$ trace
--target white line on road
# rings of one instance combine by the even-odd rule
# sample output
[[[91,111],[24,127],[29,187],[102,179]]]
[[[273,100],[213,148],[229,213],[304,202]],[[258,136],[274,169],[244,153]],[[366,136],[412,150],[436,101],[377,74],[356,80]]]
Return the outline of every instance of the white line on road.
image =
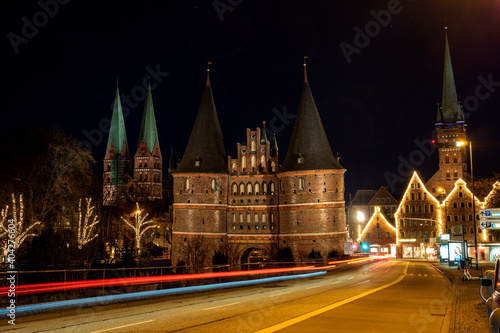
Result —
[[[347,279],[350,280],[351,280],[355,277],[351,277],[349,278]]]
[[[272,333],[300,322],[330,310],[334,309],[343,305],[364,297],[371,294],[396,284],[403,280],[408,270],[409,262],[407,262],[403,271],[402,275],[394,281],[390,283],[367,291],[357,295],[344,300],[319,309],[305,314],[300,316],[261,330],[257,331],[256,333]]]
[[[318,286],[314,286],[306,288],[307,289],[311,289],[321,287],[321,285],[316,285]]]
[[[291,293],[289,292],[284,292],[282,293],[270,295],[268,296],[271,297],[279,296]]]
[[[336,282],[332,282],[332,284],[336,284],[342,282],[340,281],[334,281]]]
[[[204,311],[209,310],[210,310],[223,307],[228,306],[239,304],[242,302],[237,302],[235,303],[227,304],[214,307],[203,309]]]
[[[121,326],[116,327],[103,330],[95,331],[91,333],[94,333],[106,332],[108,331],[115,330],[127,327],[138,325],[146,323],[156,321],[154,320],[147,320],[149,321],[145,321],[137,323]]]

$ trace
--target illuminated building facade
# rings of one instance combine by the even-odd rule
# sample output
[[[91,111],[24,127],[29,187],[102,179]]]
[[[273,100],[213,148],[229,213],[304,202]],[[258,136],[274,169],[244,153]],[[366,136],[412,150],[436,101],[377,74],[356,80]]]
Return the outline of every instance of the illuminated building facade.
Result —
[[[182,261],[193,265],[212,264],[217,253],[223,253],[231,263],[244,264],[252,262],[253,257],[275,259],[280,250],[289,253],[291,260],[302,261],[309,257],[326,259],[331,253],[343,253],[343,244],[347,238],[344,198],[344,169],[333,154],[324,130],[312,95],[304,67],[304,82],[296,120],[287,153],[282,166],[278,168],[278,148],[275,136],[270,142],[264,129],[246,130],[246,144],[237,144],[237,157],[226,157],[222,133],[219,123],[208,76],[200,107],[183,157],[177,169],[172,172],[174,181],[174,214],[172,247],[174,264]]]
[[[384,254],[396,257],[397,255],[396,239],[397,235],[397,229],[387,218],[379,206],[375,206],[372,215],[356,241],[359,243],[368,243],[369,247],[368,251],[372,254]]]

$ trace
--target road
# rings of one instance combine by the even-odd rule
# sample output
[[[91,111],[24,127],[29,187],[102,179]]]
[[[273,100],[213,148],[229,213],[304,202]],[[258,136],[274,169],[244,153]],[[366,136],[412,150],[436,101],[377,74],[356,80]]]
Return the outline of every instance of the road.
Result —
[[[372,263],[361,266],[352,266],[332,271],[317,277],[258,286],[170,297],[154,302],[145,301],[111,306],[95,309],[77,310],[76,314],[16,324],[14,328],[2,326],[2,330],[20,332],[208,332],[367,332],[446,332],[446,313],[449,308],[448,304],[453,296],[449,281],[425,262],[410,262],[393,260]]]

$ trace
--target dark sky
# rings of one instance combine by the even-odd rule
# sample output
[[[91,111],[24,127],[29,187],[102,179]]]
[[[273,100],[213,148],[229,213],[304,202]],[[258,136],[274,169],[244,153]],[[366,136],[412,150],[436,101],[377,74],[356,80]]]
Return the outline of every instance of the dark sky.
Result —
[[[282,115],[296,115],[302,85],[302,63],[304,54],[308,56],[308,77],[332,150],[341,156],[341,163],[346,169],[346,191],[353,194],[358,189],[375,189],[388,184],[387,175],[401,176],[402,160],[412,160],[426,181],[437,169],[437,153],[426,156],[415,142],[431,139],[436,115],[436,104],[441,100],[444,46],[444,26],[448,26],[448,34],[458,95],[466,104],[468,134],[475,144],[474,165],[476,176],[490,176],[492,171],[500,171],[500,82],[500,8],[500,1],[426,0],[379,1],[370,0],[280,1],[221,0],[213,1],[62,1],[55,8],[55,0],[24,1],[2,0],[1,18],[3,34],[1,72],[2,137],[16,135],[18,128],[38,124],[59,127],[81,140],[91,141],[92,152],[98,161],[104,157],[107,134],[98,128],[110,119],[118,74],[121,92],[130,96],[130,107],[125,120],[131,154],[135,153],[144,104],[141,87],[148,72],[157,72],[152,77],[154,103],[160,140],[164,161],[168,162],[171,144],[178,158],[182,155],[196,115],[204,86],[206,62],[211,60],[211,79],[215,102],[229,155],[235,155],[236,143],[244,141],[246,128],[254,129],[265,120],[277,131],[281,162],[284,158],[294,121]],[[355,47],[356,26],[364,32],[367,24],[372,37],[351,54],[349,63],[340,48],[342,42]],[[389,7],[394,12],[390,17],[380,14],[383,26],[375,22],[373,12],[387,11]],[[396,192],[408,181],[394,183]],[[44,2],[50,15],[41,13]],[[486,88],[482,81],[492,81]]]

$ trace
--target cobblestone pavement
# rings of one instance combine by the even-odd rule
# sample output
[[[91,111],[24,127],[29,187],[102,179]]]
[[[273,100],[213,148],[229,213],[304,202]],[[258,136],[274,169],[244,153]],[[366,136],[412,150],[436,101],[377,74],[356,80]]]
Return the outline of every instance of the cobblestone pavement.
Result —
[[[462,281],[463,270],[459,270],[455,267],[450,267],[447,265],[432,262],[433,265],[450,277],[452,283],[452,287],[454,291],[454,298],[452,302],[450,317],[449,332],[478,333],[482,333],[489,332],[489,323],[486,306],[479,294],[480,280]],[[483,270],[494,270],[493,263],[479,263],[479,271],[474,268],[469,271],[473,277],[480,276]]]

